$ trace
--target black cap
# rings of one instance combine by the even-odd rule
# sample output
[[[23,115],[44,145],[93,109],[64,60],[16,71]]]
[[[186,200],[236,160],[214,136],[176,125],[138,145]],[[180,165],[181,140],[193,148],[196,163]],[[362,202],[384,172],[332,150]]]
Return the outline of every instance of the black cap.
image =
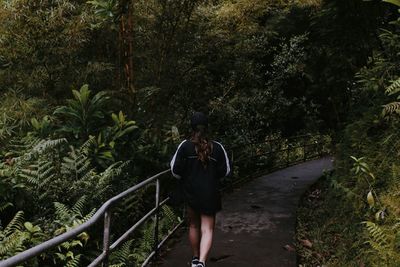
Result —
[[[208,119],[206,115],[201,112],[196,112],[192,115],[191,120],[191,126],[193,130],[200,130],[202,127],[203,129],[208,127]]]

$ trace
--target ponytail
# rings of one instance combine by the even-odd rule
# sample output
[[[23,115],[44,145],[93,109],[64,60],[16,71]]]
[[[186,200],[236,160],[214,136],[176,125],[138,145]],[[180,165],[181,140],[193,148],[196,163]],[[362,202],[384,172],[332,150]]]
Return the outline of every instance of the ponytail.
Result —
[[[206,134],[206,129],[202,127],[197,127],[197,128],[194,132],[193,130],[191,137],[191,141],[194,143],[197,156],[198,160],[202,162],[203,166],[206,167],[208,163],[210,155],[211,155],[213,148],[212,142],[209,141],[209,139]]]

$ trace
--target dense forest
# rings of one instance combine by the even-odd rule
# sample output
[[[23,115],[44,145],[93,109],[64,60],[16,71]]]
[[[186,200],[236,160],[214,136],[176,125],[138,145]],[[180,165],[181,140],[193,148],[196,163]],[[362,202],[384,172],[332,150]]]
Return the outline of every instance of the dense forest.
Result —
[[[400,170],[398,133],[400,108],[399,95],[400,36],[399,1],[325,0],[89,0],[0,0],[0,261],[85,222],[105,200],[168,166],[168,162],[176,146],[188,133],[188,121],[194,110],[204,111],[210,118],[210,130],[228,149],[277,137],[284,138],[301,134],[330,135],[334,142],[335,172],[325,177],[317,187],[323,193],[299,212],[298,239],[311,239],[315,244],[312,249],[299,246],[300,260],[304,266],[400,266]],[[101,250],[101,242],[94,229],[29,262],[24,266],[83,266]],[[142,229],[141,243],[129,241],[111,257],[112,266],[134,266],[143,261],[150,246],[147,236],[149,225]],[[126,229],[149,205],[146,197],[150,188],[116,208],[120,229]],[[166,229],[178,216],[167,206],[163,209],[166,219],[161,222]],[[127,213],[131,214],[129,221],[119,220]]]

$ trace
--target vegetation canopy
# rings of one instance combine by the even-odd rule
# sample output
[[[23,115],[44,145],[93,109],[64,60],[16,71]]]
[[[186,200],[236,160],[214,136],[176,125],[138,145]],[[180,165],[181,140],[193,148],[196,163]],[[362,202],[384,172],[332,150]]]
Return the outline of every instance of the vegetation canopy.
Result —
[[[325,0],[169,0],[54,0],[0,0],[0,261],[80,225],[88,220],[105,200],[167,167],[174,149],[189,133],[188,121],[194,111],[201,111],[209,116],[211,137],[219,140],[235,155],[256,155],[258,160],[235,162],[233,175],[221,181],[227,186],[252,170],[262,170],[287,159],[283,155],[266,156],[267,147],[253,145],[270,142],[270,151],[290,146],[288,137],[308,133],[310,143],[322,135],[334,141],[335,172],[317,184],[323,195],[300,208],[297,238],[319,244],[308,249],[299,242],[300,263],[304,266],[400,266],[399,148],[398,133],[400,108],[399,95],[400,38],[399,1]],[[28,262],[24,266],[85,266],[101,252],[100,227],[96,227]],[[135,266],[142,263],[152,249],[154,221],[150,221],[110,256],[111,266]],[[151,207],[154,188],[148,187],[115,208],[114,238],[128,228]],[[178,209],[163,205],[160,226],[160,238],[177,222],[181,221]],[[164,195],[172,188],[174,182],[168,181],[162,185]],[[321,218],[312,224],[306,214]]]

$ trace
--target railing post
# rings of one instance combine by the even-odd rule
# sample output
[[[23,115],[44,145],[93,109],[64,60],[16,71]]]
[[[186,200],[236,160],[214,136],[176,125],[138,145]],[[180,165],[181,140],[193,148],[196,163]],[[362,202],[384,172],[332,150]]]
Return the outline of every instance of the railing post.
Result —
[[[287,149],[286,162],[286,166],[289,166],[290,158],[290,143],[288,138]]]
[[[104,267],[108,267],[109,265],[109,257],[110,237],[110,229],[111,217],[111,213],[109,209],[108,208],[105,212],[104,217],[104,224],[103,243],[103,252],[105,255],[102,266]]]
[[[158,178],[156,181],[156,188],[155,205],[156,211],[155,216],[154,235],[154,245],[155,259],[159,258],[158,257],[158,245],[159,239],[158,241],[159,229],[159,208],[160,190],[160,182]]]

